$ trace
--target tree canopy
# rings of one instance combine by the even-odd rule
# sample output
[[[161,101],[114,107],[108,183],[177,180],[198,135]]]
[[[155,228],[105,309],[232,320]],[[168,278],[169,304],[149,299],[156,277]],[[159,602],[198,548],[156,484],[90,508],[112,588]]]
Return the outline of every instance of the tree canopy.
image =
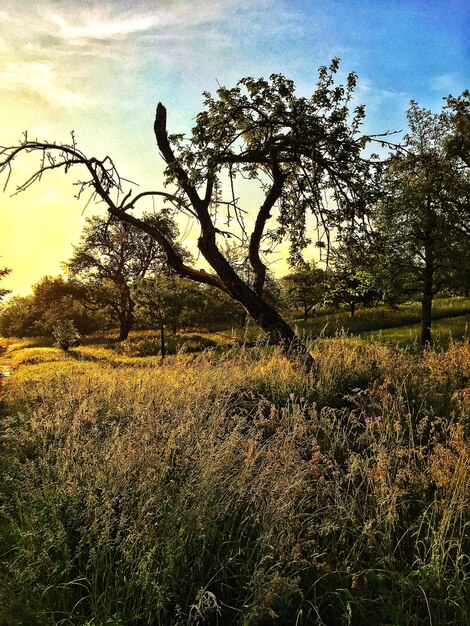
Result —
[[[52,335],[53,327],[66,319],[72,322],[82,334],[90,333],[100,328],[107,327],[110,321],[103,316],[87,309],[83,304],[81,296],[82,288],[76,281],[69,281],[61,277],[45,276],[33,286],[32,294],[25,296],[13,296],[3,307],[0,314],[0,332],[5,336],[43,336]]]
[[[313,362],[305,347],[276,309],[267,303],[263,297],[266,269],[266,255],[274,245],[284,240],[290,241],[292,261],[298,260],[309,239],[306,231],[307,215],[311,213],[315,219],[318,239],[329,236],[331,229],[362,222],[375,193],[373,161],[364,155],[363,148],[371,138],[360,134],[365,108],[351,104],[357,75],[350,73],[344,86],[335,81],[340,62],[335,58],[329,67],[320,67],[316,88],[310,97],[297,96],[293,82],[280,74],[272,74],[269,79],[244,78],[233,88],[220,87],[215,97],[205,92],[204,110],[196,118],[196,123],[189,137],[167,134],[167,110],[160,102],[157,107],[154,129],[158,147],[166,165],[166,182],[172,186],[169,191],[146,191],[133,194],[109,157],[103,159],[89,158],[78,148],[73,134],[71,143],[60,144],[30,140],[27,134],[21,144],[2,148],[1,169],[9,174],[16,159],[22,153],[38,152],[41,156],[40,166],[17,189],[21,192],[40,179],[46,171],[60,168],[66,170],[73,166],[83,166],[89,175],[80,181],[79,196],[89,190],[93,198],[103,202],[114,217],[147,233],[161,246],[171,267],[181,276],[217,287],[239,302],[267,334],[271,343],[279,345],[286,355],[311,369]],[[173,213],[189,216],[199,227],[198,250],[212,270],[197,269],[185,259],[163,229],[138,217],[135,208],[150,197],[162,199]],[[225,255],[221,241],[229,237],[247,248],[254,279],[250,286],[239,275]],[[242,201],[236,186],[247,179],[257,187],[262,199],[257,209]]]
[[[374,224],[392,255],[391,261],[398,272],[400,267],[408,276],[406,281],[422,294],[423,311],[421,340],[423,344],[431,342],[431,310],[433,297],[445,286],[456,271],[468,272],[468,247],[470,240],[470,177],[458,151],[449,148],[455,138],[455,118],[444,112],[433,114],[413,101],[408,112],[409,132],[405,139],[402,149],[388,159],[384,175],[384,196],[376,206],[373,218]]]
[[[296,308],[302,309],[304,320],[307,320],[308,314],[318,306],[324,302],[326,291],[326,271],[316,267],[313,262],[303,264],[288,274],[281,279],[282,294],[284,302],[289,309]]]
[[[160,247],[149,234],[112,216],[108,220],[96,216],[86,219],[86,224],[79,244],[74,247],[74,252],[70,260],[64,265],[68,273],[81,288],[75,291],[75,295],[84,302],[97,308],[108,309],[119,323],[120,330],[119,335],[120,340],[126,339],[134,323],[134,301],[132,295],[132,289],[138,281],[166,266],[166,256]],[[163,231],[170,241],[174,242],[177,235],[177,228],[167,214],[164,212],[160,214],[148,214],[141,217],[144,223],[153,225]]]

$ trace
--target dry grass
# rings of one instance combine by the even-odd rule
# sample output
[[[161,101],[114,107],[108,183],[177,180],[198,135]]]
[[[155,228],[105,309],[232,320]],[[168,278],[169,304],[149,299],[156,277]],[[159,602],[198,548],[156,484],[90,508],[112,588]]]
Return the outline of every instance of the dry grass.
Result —
[[[339,338],[318,341],[311,347],[321,367],[316,381],[296,371],[279,354],[260,348],[172,356],[165,361],[115,355],[110,361],[108,349],[85,346],[69,357],[51,348],[15,347],[12,356],[18,368],[6,396],[2,431],[4,467],[2,516],[4,565],[2,574],[4,624],[153,625],[238,624],[248,626],[274,624],[377,625],[465,624],[470,620],[468,554],[470,471],[468,450],[470,345],[451,343],[448,350],[415,356],[379,343]]]

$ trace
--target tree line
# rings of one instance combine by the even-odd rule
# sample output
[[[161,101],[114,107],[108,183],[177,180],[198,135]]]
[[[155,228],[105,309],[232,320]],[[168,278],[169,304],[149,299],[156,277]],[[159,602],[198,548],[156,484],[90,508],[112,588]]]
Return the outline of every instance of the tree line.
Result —
[[[106,309],[118,320],[122,339],[134,322],[136,311],[131,292],[140,296],[143,317],[164,309],[165,280],[176,294],[177,278],[185,281],[183,291],[191,300],[188,278],[196,294],[212,288],[218,290],[219,298],[251,317],[288,358],[310,371],[315,365],[307,349],[286,320],[282,307],[269,296],[269,259],[281,242],[289,243],[289,261],[296,269],[287,281],[291,294],[298,293],[299,273],[310,280],[312,297],[301,304],[305,315],[315,306],[316,290],[327,289],[332,302],[347,301],[353,315],[357,304],[381,300],[394,306],[407,294],[420,292],[422,304],[422,344],[431,343],[431,309],[434,296],[445,289],[465,289],[469,282],[468,245],[470,230],[469,188],[470,92],[447,98],[445,109],[435,115],[413,102],[408,112],[408,133],[398,145],[389,132],[371,136],[360,133],[365,111],[352,103],[357,77],[352,72],[343,86],[336,79],[340,61],[335,58],[329,67],[320,67],[317,85],[310,98],[296,96],[294,82],[277,73],[266,79],[243,78],[234,88],[219,88],[215,97],[205,92],[204,106],[189,136],[168,134],[166,107],[158,103],[154,127],[156,142],[166,166],[163,190],[138,192],[118,172],[111,158],[89,158],[76,145],[74,134],[70,143],[59,144],[25,138],[18,145],[2,147],[0,169],[9,177],[18,156],[38,152],[41,161],[28,179],[17,186],[17,192],[24,191],[51,169],[82,169],[78,192],[106,205],[109,220],[91,219],[68,267],[76,283],[76,299],[89,311],[107,301]],[[198,226],[197,252],[211,269],[196,268],[195,256],[179,245],[175,220],[182,215]],[[325,270],[309,267],[301,253],[314,241],[328,261]],[[263,197],[257,210],[243,189],[250,184]],[[134,238],[128,251],[108,247],[112,237],[114,247],[120,238]],[[145,209],[149,201],[161,200],[161,211],[150,214]],[[374,144],[391,151],[385,158],[369,151]],[[139,239],[147,241],[145,250],[140,248]]]

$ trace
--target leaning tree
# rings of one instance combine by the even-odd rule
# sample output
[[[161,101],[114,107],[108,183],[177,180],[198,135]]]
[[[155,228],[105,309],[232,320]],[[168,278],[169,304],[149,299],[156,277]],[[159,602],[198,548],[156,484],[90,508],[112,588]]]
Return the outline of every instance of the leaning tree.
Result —
[[[150,235],[163,248],[169,264],[179,275],[216,287],[240,303],[268,336],[271,343],[279,346],[292,361],[303,363],[310,370],[314,363],[305,346],[279,313],[263,296],[269,251],[282,241],[290,241],[291,260],[296,261],[310,240],[307,230],[307,216],[311,213],[317,240],[329,239],[329,233],[346,222],[350,225],[363,220],[373,192],[374,165],[362,150],[371,138],[360,134],[365,108],[351,104],[357,76],[351,72],[344,87],[335,80],[340,63],[336,58],[329,67],[320,68],[316,89],[310,98],[296,95],[294,83],[280,74],[273,74],[269,80],[244,78],[233,88],[220,87],[215,98],[205,92],[204,110],[197,115],[195,126],[189,136],[167,134],[167,110],[160,102],[157,107],[154,130],[158,147],[165,164],[166,190],[135,192],[130,182],[120,176],[111,158],[89,158],[78,148],[73,134],[70,144],[58,144],[33,140],[26,135],[18,145],[2,148],[0,166],[9,180],[13,163],[21,154],[34,152],[40,155],[39,167],[16,190],[23,191],[51,170],[81,166],[87,172],[79,183],[79,196],[89,191],[93,199],[104,202],[110,214]],[[186,216],[200,227],[197,248],[211,270],[199,269],[189,263],[161,229],[142,220],[135,210],[148,200],[159,198],[176,214]],[[246,251],[253,277],[249,282],[240,275],[224,253],[224,241],[228,237]],[[252,184],[258,188],[256,193],[239,191]],[[260,198],[258,207],[252,205],[255,197]]]

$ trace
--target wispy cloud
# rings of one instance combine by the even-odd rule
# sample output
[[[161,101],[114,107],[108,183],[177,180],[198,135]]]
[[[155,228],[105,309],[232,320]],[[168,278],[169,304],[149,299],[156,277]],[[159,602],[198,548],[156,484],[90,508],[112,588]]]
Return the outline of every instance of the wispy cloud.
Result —
[[[454,91],[458,91],[460,84],[457,77],[454,73],[447,73],[445,74],[437,75],[430,78],[429,82],[429,86],[431,90],[436,91],[447,93]]]
[[[57,26],[56,36],[64,40],[71,45],[84,45],[91,40],[112,41],[147,31],[159,25],[158,16],[145,14],[137,15],[133,14],[113,15],[101,15],[85,13],[78,14],[78,25],[76,18],[72,21],[57,13],[46,13],[47,21]]]
[[[0,11],[0,25],[4,26],[0,48],[6,52],[0,66],[3,88],[10,92],[17,89],[22,97],[38,95],[50,104],[61,102],[68,107],[90,105],[95,99],[85,94],[109,92],[106,97],[117,96],[115,79],[118,74],[128,89],[133,83],[141,87],[144,72],[152,65],[156,75],[173,71],[180,75],[206,81],[208,71],[212,80],[231,64],[255,66],[257,59],[256,49],[250,51],[250,42],[257,42],[264,37],[275,51],[276,37],[281,37],[283,32],[294,31],[300,22],[294,11],[289,11],[284,0],[207,0],[203,2],[182,0],[135,0],[131,10],[128,0],[84,0],[80,4],[73,0],[39,0],[32,6],[29,0],[19,0]]]
[[[57,74],[50,66],[38,63],[8,62],[0,70],[0,82],[3,90],[14,93],[26,99],[37,102],[38,98],[57,108],[70,108],[87,106],[93,103],[92,98],[83,95],[60,84]]]

